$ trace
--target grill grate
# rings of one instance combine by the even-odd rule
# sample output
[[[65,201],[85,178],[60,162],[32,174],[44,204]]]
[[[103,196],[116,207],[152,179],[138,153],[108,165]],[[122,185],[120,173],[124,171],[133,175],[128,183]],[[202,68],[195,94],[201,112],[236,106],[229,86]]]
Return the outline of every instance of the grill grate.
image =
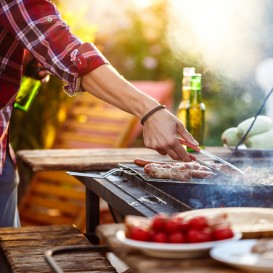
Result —
[[[200,179],[194,178],[190,181],[185,182],[176,180],[169,179],[165,179],[153,178],[146,174],[145,175],[144,169],[143,167],[139,167],[134,164],[119,164],[120,167],[125,170],[130,171],[134,174],[137,175],[145,181],[147,182],[154,183],[168,184],[169,183],[190,183],[213,184],[217,183],[224,184],[234,184],[243,183],[247,186],[271,185],[273,185],[273,170],[270,168],[260,167],[254,168],[255,172],[257,172],[257,180],[250,182],[239,181],[238,179],[233,179],[232,176],[222,175],[216,175],[216,176],[212,178],[208,178]],[[260,178],[259,176],[258,174],[260,174]]]
[[[163,179],[154,179],[144,174],[144,169],[132,164],[122,164],[119,166],[127,171],[120,174],[130,180],[131,179],[137,179],[141,182],[150,184],[171,196],[177,199],[191,207],[197,209],[201,208],[222,207],[273,207],[273,200],[272,198],[273,194],[272,173],[271,169],[264,167],[267,172],[266,176],[271,178],[269,179],[260,179],[251,184],[240,181],[234,181],[224,176],[218,176],[214,178],[206,179],[193,179],[189,182],[185,182]],[[255,167],[261,170],[264,165],[260,165]]]

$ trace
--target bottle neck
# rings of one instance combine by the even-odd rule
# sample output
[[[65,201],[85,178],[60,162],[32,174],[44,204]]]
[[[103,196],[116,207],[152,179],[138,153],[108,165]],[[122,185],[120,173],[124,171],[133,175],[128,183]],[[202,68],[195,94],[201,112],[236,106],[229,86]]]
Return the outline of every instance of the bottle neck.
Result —
[[[190,94],[191,92],[190,87],[183,87],[182,90],[182,100],[185,101],[190,101]]]
[[[201,74],[197,73],[191,77],[190,88],[190,99],[191,103],[201,103],[202,99],[201,94]]]
[[[191,80],[192,76],[190,75],[185,75],[183,76],[182,87],[182,100],[185,101],[189,101],[190,99],[191,84]]]
[[[197,104],[202,102],[202,94],[200,89],[192,89],[190,92],[190,102],[193,104]]]

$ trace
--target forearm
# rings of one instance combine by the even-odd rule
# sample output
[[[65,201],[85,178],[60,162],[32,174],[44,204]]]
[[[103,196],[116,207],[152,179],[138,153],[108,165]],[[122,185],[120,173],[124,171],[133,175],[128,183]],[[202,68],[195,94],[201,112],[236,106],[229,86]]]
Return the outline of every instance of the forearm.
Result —
[[[82,76],[82,88],[93,95],[127,112],[137,116],[141,119],[145,114],[155,107],[160,104],[155,100],[139,90],[122,77],[111,65],[102,65],[95,70],[89,73]]]
[[[95,96],[117,107],[142,119],[147,113],[159,105],[159,102],[148,96],[136,88],[121,76],[109,65],[101,65],[101,66],[89,73],[85,74],[82,78],[81,85],[83,89]],[[145,122],[143,126],[143,131],[144,143],[147,148],[153,149],[164,155],[168,154],[172,159],[179,160],[189,161],[191,160],[186,152],[178,140],[177,135],[188,141],[194,145],[199,145],[186,130],[182,123],[171,113],[166,109],[153,113]]]

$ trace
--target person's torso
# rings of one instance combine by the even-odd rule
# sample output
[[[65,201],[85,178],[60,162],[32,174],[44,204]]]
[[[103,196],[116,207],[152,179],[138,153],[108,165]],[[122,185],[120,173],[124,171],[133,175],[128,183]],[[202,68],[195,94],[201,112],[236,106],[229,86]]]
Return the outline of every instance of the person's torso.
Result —
[[[22,65],[24,49],[23,48],[14,37],[1,26],[0,27],[0,110],[7,104],[12,104],[20,84],[22,73]]]

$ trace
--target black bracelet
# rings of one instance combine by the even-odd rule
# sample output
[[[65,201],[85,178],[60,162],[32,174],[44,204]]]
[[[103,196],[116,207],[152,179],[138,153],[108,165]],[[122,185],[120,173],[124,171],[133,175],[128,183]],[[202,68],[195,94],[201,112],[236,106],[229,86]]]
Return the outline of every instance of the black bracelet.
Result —
[[[144,123],[150,116],[156,112],[161,109],[165,109],[166,107],[164,105],[160,105],[156,107],[147,113],[141,120],[141,124],[144,125]]]

